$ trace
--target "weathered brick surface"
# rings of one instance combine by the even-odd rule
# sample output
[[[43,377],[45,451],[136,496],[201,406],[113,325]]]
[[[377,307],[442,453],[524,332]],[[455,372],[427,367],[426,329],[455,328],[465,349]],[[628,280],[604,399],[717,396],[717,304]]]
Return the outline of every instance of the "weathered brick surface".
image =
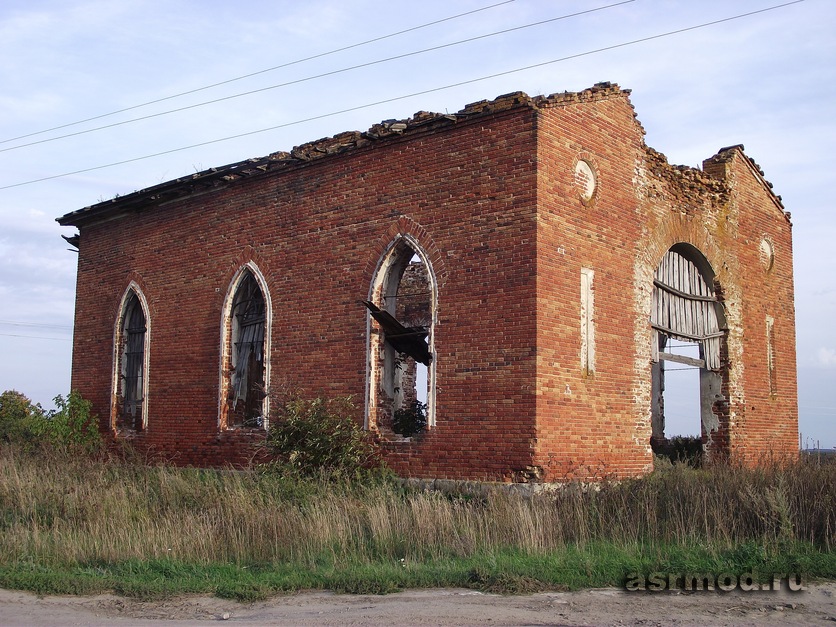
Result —
[[[646,471],[650,463],[649,444],[649,372],[636,372],[636,324],[648,327],[649,313],[636,311],[634,293],[634,264],[644,226],[634,185],[637,162],[643,152],[643,134],[623,93],[603,94],[591,109],[588,102],[568,101],[542,110],[540,130],[540,228],[538,234],[538,463],[554,476],[629,475]],[[580,345],[580,279],[582,267],[595,271],[594,285],[596,360],[594,372],[587,375],[581,370]],[[575,165],[580,158],[587,161],[597,173],[597,192],[590,201],[584,201],[575,180]]]
[[[361,422],[367,378],[366,300],[380,257],[398,234],[410,234],[428,256],[438,287],[435,345],[436,389],[435,426],[417,438],[384,440],[388,463],[406,476],[506,480],[638,475],[650,468],[650,293],[655,266],[674,243],[687,242],[699,249],[713,266],[728,312],[728,372],[723,386],[729,400],[722,434],[733,457],[749,461],[768,451],[783,453],[795,450],[797,433],[791,235],[789,221],[754,165],[735,147],[706,162],[705,172],[669,166],[661,155],[647,148],[625,91],[604,84],[585,92],[532,99],[520,93],[470,105],[454,117],[419,113],[403,126],[383,122],[364,134],[352,133],[169,183],[66,215],[60,221],[81,228],[72,385],[92,401],[104,431],[110,432],[114,331],[124,291],[133,280],[147,297],[150,350],[147,430],[132,437],[138,445],[183,465],[245,464],[263,432],[219,429],[222,309],[231,282],[244,263],[253,262],[267,280],[272,316],[270,389],[293,389],[310,394],[355,395]],[[587,375],[580,368],[580,269],[594,270],[596,365]],[[592,165],[599,185],[592,200],[581,199],[574,169],[579,158]],[[766,357],[766,316],[773,316],[777,392],[771,394]],[[773,243],[776,263],[767,273],[758,254],[763,236]]]

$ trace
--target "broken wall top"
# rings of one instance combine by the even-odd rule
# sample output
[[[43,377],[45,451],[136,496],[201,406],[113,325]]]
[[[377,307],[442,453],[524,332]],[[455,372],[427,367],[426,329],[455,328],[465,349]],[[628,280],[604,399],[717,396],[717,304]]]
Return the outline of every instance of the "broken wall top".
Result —
[[[765,177],[763,171],[753,159],[744,153],[744,146],[740,144],[722,148],[713,156],[704,160],[702,169],[681,165],[669,164],[665,155],[648,146],[644,146],[649,171],[659,179],[665,182],[669,191],[686,207],[698,198],[706,201],[710,204],[724,204],[728,201],[731,191],[727,176],[727,165],[739,158],[768,196],[782,216],[789,222],[791,215],[784,208],[781,197],[774,193],[772,184]]]
[[[755,179],[767,193],[778,209],[789,222],[791,218],[791,213],[785,210],[781,196],[776,194],[773,189],[773,184],[765,178],[764,171],[752,158],[745,154],[743,145],[739,144],[720,149],[718,153],[703,162],[703,170],[712,176],[719,178],[725,178],[726,165],[731,163],[735,158],[739,158]]]

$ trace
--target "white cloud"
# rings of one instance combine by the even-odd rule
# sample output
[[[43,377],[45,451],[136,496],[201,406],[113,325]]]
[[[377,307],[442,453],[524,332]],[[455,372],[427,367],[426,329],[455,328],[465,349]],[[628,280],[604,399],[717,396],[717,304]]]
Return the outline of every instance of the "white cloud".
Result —
[[[828,367],[836,367],[836,350],[830,348],[824,347],[820,347],[818,351],[818,361],[821,366]]]

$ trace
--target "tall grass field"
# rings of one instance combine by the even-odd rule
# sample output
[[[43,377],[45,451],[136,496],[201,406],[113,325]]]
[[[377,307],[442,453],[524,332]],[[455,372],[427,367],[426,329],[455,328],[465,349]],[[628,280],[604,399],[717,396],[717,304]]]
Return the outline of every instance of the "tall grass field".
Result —
[[[806,458],[792,465],[753,469],[718,466],[703,470],[671,465],[645,478],[595,486],[571,485],[550,493],[524,495],[497,488],[477,494],[422,491],[385,477],[354,481],[327,475],[308,477],[259,470],[231,471],[187,469],[41,452],[29,453],[8,445],[0,447],[0,586],[49,593],[88,593],[107,590],[149,598],[184,592],[205,592],[242,599],[262,598],[284,590],[326,588],[348,592],[387,592],[409,587],[466,586],[508,592],[622,584],[628,571],[800,573],[808,579],[836,577],[836,465]]]
[[[754,573],[770,580],[776,575],[796,574],[807,580],[836,578],[836,461],[813,457],[749,468],[718,464],[702,469],[660,461],[658,469],[644,478],[594,484],[569,483],[552,491],[521,493],[502,486],[430,491],[406,484],[374,465],[379,459],[364,432],[345,416],[346,399],[309,401],[293,398],[281,405],[266,441],[274,462],[242,470],[179,468],[104,450],[88,403],[75,393],[56,400],[57,410],[46,412],[15,391],[0,393],[0,586],[42,593],[84,594],[107,591],[148,599],[183,593],[204,593],[250,601],[289,590],[320,589],[359,593],[386,593],[409,587],[466,587],[508,593],[624,584],[630,573]]]

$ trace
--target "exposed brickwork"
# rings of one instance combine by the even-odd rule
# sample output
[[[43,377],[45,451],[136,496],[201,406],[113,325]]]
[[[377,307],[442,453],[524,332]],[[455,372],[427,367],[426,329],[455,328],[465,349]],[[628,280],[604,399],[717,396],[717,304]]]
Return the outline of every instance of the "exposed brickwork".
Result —
[[[797,434],[791,228],[778,198],[739,146],[723,150],[698,170],[668,165],[664,156],[646,147],[626,91],[606,83],[582,92],[531,98],[520,92],[472,104],[452,116],[420,112],[409,120],[383,122],[362,133],[346,133],[265,157],[206,171],[68,214],[58,221],[81,229],[72,385],[92,401],[104,431],[110,432],[114,332],[124,292],[133,280],[146,298],[150,349],[147,429],[130,437],[138,445],[183,465],[246,464],[263,431],[219,428],[223,307],[232,281],[244,264],[253,263],[265,278],[271,302],[270,391],[301,390],[308,394],[351,395],[360,400],[356,420],[363,421],[362,399],[368,389],[367,328],[375,329],[359,300],[368,299],[382,257],[397,236],[409,236],[426,254],[437,290],[434,332],[435,426],[409,441],[384,441],[388,463],[405,476],[519,481],[637,475],[650,469],[650,299],[654,271],[669,247],[682,241],[697,248],[713,268],[729,328],[723,347],[723,398],[715,404],[720,428],[714,435],[717,449],[743,461],[795,451]],[[586,374],[580,362],[580,269],[594,270],[595,370]],[[769,387],[766,318],[773,318],[774,392]],[[578,160],[588,163],[596,179],[593,195],[588,176],[576,177]],[[762,238],[774,249],[774,264],[767,272],[762,259]]]

